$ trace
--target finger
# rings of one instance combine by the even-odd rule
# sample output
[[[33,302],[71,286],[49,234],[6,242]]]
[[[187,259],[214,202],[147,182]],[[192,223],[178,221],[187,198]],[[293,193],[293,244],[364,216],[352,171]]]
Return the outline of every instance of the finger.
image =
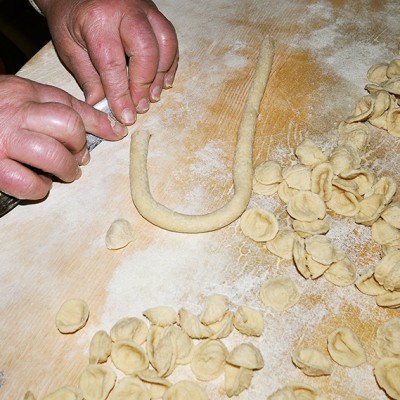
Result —
[[[14,136],[12,141],[8,142],[6,148],[6,155],[11,159],[51,174],[59,178],[65,182],[71,182],[77,179],[81,176],[81,170],[73,154],[62,144],[53,138],[44,134],[36,132],[31,132],[25,130]]]
[[[28,168],[13,160],[7,159],[0,159],[0,191],[20,199],[38,200],[44,198],[48,193],[52,184],[52,180],[48,177],[36,173]]]
[[[175,78],[176,72],[178,67],[179,59],[179,50],[177,50],[174,61],[170,69],[166,73],[164,77],[164,89],[168,89],[172,88]]]
[[[27,131],[36,132],[52,137],[65,146],[75,157],[75,159],[79,165],[85,165],[90,161],[90,156],[86,146],[86,133],[84,124],[79,114],[69,106],[59,103],[38,103],[30,102],[27,106],[24,120],[21,127]]]
[[[59,103],[38,103],[30,102],[26,108],[25,118],[21,128],[34,132],[39,132],[55,139],[66,147],[73,154],[82,150],[86,143],[85,127],[81,117],[77,112],[67,105]]]
[[[113,27],[105,27],[100,37],[88,34],[84,38],[86,42],[90,58],[95,68],[99,74],[104,91],[112,111],[117,120],[127,125],[133,124],[136,120],[136,114],[135,107],[130,94],[127,74],[125,53],[119,36],[119,32]],[[99,43],[102,44],[99,51]]]
[[[81,117],[86,131],[104,139],[114,141],[119,140],[128,134],[128,128],[123,124],[111,118],[105,113],[94,108],[86,103],[73,98],[71,104],[73,108]]]
[[[79,100],[60,89],[53,87],[44,85],[38,87],[40,90],[40,100],[48,105],[52,107],[59,102],[61,108],[57,114],[59,120],[64,120],[64,124],[70,118],[75,118],[69,115],[73,109],[83,121],[83,133],[88,132],[107,140],[118,140],[127,135],[128,131],[124,125],[114,120],[110,120],[107,114],[96,109],[84,102]],[[44,117],[40,128],[37,126],[30,130],[43,131],[43,126],[47,124]],[[35,113],[35,109],[30,114],[34,119]],[[45,133],[52,135],[52,128]],[[62,105],[70,109],[62,108]],[[50,117],[47,112],[47,117]],[[57,132],[64,132],[62,130]]]
[[[178,42],[175,30],[172,24],[161,14],[157,11],[151,10],[148,14],[148,18],[158,42],[159,54],[159,60],[157,74],[151,87],[151,96],[156,101],[159,93],[161,93],[162,88],[168,88],[172,87],[173,82],[177,66],[178,56]],[[168,78],[166,82],[166,74]]]
[[[67,54],[64,58],[64,62],[73,74],[84,93],[85,99],[87,103],[93,105],[105,97],[105,94],[100,77],[93,65],[87,52],[80,47],[78,47],[71,53]]]
[[[121,33],[121,37],[124,47],[129,58],[129,76],[130,92],[134,103],[138,112],[141,113],[145,112],[149,109],[150,91],[150,87],[156,76],[159,63],[159,51],[157,39],[145,14],[137,17],[133,20],[127,17],[122,20],[120,29]]]

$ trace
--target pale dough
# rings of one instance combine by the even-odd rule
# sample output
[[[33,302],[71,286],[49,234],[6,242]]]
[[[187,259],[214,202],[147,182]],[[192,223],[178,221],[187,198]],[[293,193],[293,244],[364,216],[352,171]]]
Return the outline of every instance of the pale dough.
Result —
[[[242,216],[240,220],[240,226],[244,235],[248,236],[253,240],[259,242],[265,242],[273,239],[277,234],[279,229],[279,225],[277,220],[273,213],[267,211],[260,208],[253,208],[245,211]]]
[[[148,330],[146,323],[142,320],[138,318],[134,317],[125,317],[116,322],[111,329],[110,334],[111,338],[114,342],[122,340],[131,340],[135,342],[140,345],[145,342],[147,336]]]
[[[55,321],[57,329],[62,333],[71,333],[75,332],[85,326],[89,316],[89,308],[87,304],[84,300],[78,299],[71,299],[64,302],[60,308],[56,315],[56,321]]]
[[[196,233],[217,230],[229,224],[239,218],[248,205],[252,192],[253,175],[252,150],[259,109],[271,69],[274,50],[274,44],[271,38],[267,37],[261,47],[253,81],[249,91],[238,133],[233,170],[233,178],[235,191],[234,195],[226,205],[212,213],[201,215],[187,215],[175,212],[155,201],[150,192],[147,170],[147,157],[150,134],[146,131],[135,132],[132,136],[130,159],[130,183],[133,202],[141,215],[149,221],[162,228],[173,231],[187,233]]]
[[[219,340],[208,340],[201,342],[194,347],[193,358],[190,365],[192,371],[198,380],[205,381],[210,381],[216,379],[224,372],[225,362],[228,355],[228,351],[225,345]]]
[[[89,365],[82,373],[80,379],[79,386],[82,392],[84,400],[106,400],[110,392],[113,388],[116,380],[116,374],[109,366],[96,364],[97,365]]]
[[[391,318],[381,325],[379,326],[376,334],[375,345],[375,351],[379,357],[396,357],[400,359],[400,318]]]
[[[102,363],[106,362],[111,353],[112,342],[111,338],[106,331],[102,330],[96,332],[92,339],[90,343],[89,350],[89,363],[92,364]]]
[[[170,387],[166,390],[163,396],[163,400],[207,400],[209,399],[203,388],[196,383],[191,381],[183,380],[185,381],[180,381],[176,383]]]
[[[278,276],[280,277],[271,278],[266,281],[261,288],[260,292],[260,296],[263,303],[267,306],[272,307],[276,311],[281,312],[286,310],[295,305],[299,301],[300,297],[300,291],[297,284],[290,277],[286,276]]]
[[[237,367],[241,367],[246,368],[252,370],[257,370],[263,368],[264,362],[262,355],[259,349],[251,343],[242,343],[237,346],[228,354],[226,358],[226,362]]]
[[[374,373],[378,384],[387,394],[391,398],[396,400],[400,400],[400,359],[392,357],[384,357],[377,362],[374,369]]]
[[[83,399],[82,394],[80,389],[70,386],[65,386],[45,396],[42,400],[81,400]],[[23,400],[29,400],[29,398],[27,398]]]
[[[328,356],[316,349],[312,348],[305,348],[303,349],[299,349],[294,352],[292,356],[292,360],[295,365],[305,374],[309,376],[319,376],[330,375],[333,369],[332,364]]]
[[[129,399],[136,400],[151,400],[151,395],[145,384],[139,379],[134,377],[124,377],[117,382],[116,386],[110,395],[109,400],[125,400]]]
[[[263,318],[260,312],[249,307],[244,306],[240,306],[234,314],[233,323],[236,329],[241,333],[248,336],[261,336],[263,329]]]
[[[328,337],[328,350],[330,355],[335,362],[343,366],[350,367],[356,367],[366,362],[366,355],[363,347],[357,335],[348,327],[341,327],[332,332]]]
[[[172,325],[178,322],[178,315],[174,309],[170,307],[163,306],[159,306],[144,311],[143,314],[152,324],[160,326],[165,326]]]
[[[215,294],[207,297],[205,305],[203,310],[199,318],[201,323],[207,325],[211,325],[217,322],[222,320],[228,310],[228,299],[226,296]]]
[[[129,221],[122,219],[118,219],[113,221],[106,234],[106,238],[105,238],[107,249],[118,249],[122,248],[126,246],[134,239],[134,235],[133,228]]]
[[[116,368],[122,371],[127,375],[134,374],[138,372],[142,371],[147,368],[149,364],[149,360],[146,353],[141,346],[140,346],[133,341],[125,340],[120,340],[112,344],[111,358]]]
[[[225,369],[225,391],[228,397],[237,396],[245,390],[250,387],[253,375],[253,370],[247,368],[234,366],[235,365],[226,364]]]

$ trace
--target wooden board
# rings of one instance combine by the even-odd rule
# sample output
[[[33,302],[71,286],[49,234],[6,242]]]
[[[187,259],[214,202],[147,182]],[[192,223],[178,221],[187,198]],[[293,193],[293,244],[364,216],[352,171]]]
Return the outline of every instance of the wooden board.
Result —
[[[241,394],[240,399],[262,400],[289,381],[299,381],[312,385],[335,399],[355,394],[374,400],[387,398],[375,383],[372,371],[376,356],[372,347],[377,325],[400,312],[377,307],[373,298],[363,295],[354,287],[337,288],[323,279],[305,281],[296,271],[292,262],[281,260],[267,252],[264,245],[255,243],[243,236],[237,222],[217,232],[195,235],[170,233],[153,226],[139,216],[131,201],[129,189],[129,137],[117,143],[103,143],[93,151],[91,163],[83,169],[83,177],[74,184],[55,184],[46,202],[19,207],[0,219],[0,398],[21,400],[28,389],[39,398],[63,385],[76,385],[87,362],[89,340],[98,329],[109,330],[120,317],[138,316],[149,307],[164,305],[200,312],[206,296],[215,293],[228,295],[233,309],[242,304],[260,309],[266,319],[263,336],[253,340],[265,357],[265,368],[256,373],[249,390]],[[286,166],[293,158],[293,148],[308,136],[325,150],[333,149],[337,140],[337,125],[352,112],[355,103],[364,93],[367,69],[374,63],[390,60],[398,56],[398,1],[339,1],[193,0],[158,1],[158,5],[176,27],[180,42],[180,64],[174,88],[163,93],[162,100],[138,120],[130,134],[145,127],[154,134],[150,146],[149,171],[152,190],[158,200],[180,212],[203,213],[221,206],[232,193],[231,167],[237,129],[262,37],[269,33],[276,41],[276,56],[270,81],[263,101],[255,143],[254,164],[273,158]],[[347,325],[358,333],[367,350],[368,363],[352,370],[336,366],[331,377],[307,378],[291,362],[291,353],[296,346],[313,345],[326,353],[326,336],[339,325]],[[333,220],[329,236],[356,262],[359,274],[374,267],[380,258],[378,246],[371,240],[370,229],[356,225],[352,219]],[[20,71],[21,76],[58,86],[82,99],[82,94],[72,77],[62,68],[50,43]],[[282,273],[292,276],[300,285],[303,293],[299,304],[281,315],[263,307],[257,293],[265,279]],[[364,163],[382,175],[389,175],[400,181],[400,140],[374,128]],[[87,326],[74,335],[60,335],[54,324],[55,314],[65,299],[81,297],[88,302],[91,314]],[[124,217],[134,224],[136,239],[121,251],[108,251],[103,240],[112,220]],[[253,195],[250,206],[262,207],[279,215],[281,227],[289,222],[279,198]],[[203,385],[211,399],[224,399],[222,378]],[[192,376],[189,368],[180,368],[171,377],[171,381]],[[242,340],[239,334],[226,341],[228,348]]]

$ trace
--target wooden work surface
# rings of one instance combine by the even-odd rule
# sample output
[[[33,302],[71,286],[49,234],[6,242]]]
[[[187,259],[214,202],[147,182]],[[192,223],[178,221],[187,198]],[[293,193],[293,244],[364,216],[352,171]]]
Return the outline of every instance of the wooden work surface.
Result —
[[[320,389],[334,399],[343,399],[353,393],[373,400],[386,399],[384,392],[377,387],[372,372],[376,357],[372,347],[377,325],[392,316],[400,316],[399,310],[387,310],[377,307],[373,298],[362,294],[354,287],[337,288],[324,279],[306,281],[296,271],[292,263],[270,255],[264,246],[242,236],[238,221],[220,231],[196,235],[172,233],[159,229],[141,218],[132,204],[129,187],[129,137],[117,143],[103,143],[92,152],[92,161],[83,170],[83,177],[73,184],[55,184],[47,200],[38,204],[19,206],[0,220],[0,398],[18,400],[30,389],[38,398],[64,385],[76,385],[80,374],[87,364],[89,340],[98,329],[109,329],[121,317],[138,316],[149,307],[164,305],[199,312],[206,296],[216,293],[228,295],[233,309],[241,304],[261,310],[266,319],[262,337],[248,340],[260,347],[265,359],[265,368],[254,374],[252,387],[240,395],[240,399],[262,400],[289,381],[303,382]],[[365,94],[366,72],[371,65],[398,57],[399,35],[399,6],[397,0],[333,1],[285,0],[159,0],[158,6],[174,24],[180,40],[180,64],[174,88],[163,93],[161,101],[140,117],[130,133],[146,127],[154,134],[150,146],[149,171],[152,190],[158,200],[176,210],[191,213],[204,213],[221,206],[232,193],[231,167],[237,129],[261,41],[266,33],[276,39],[276,54],[272,73],[262,105],[254,148],[254,164],[273,158],[286,166],[293,158],[293,148],[308,136],[326,151],[337,145],[337,124],[351,113],[358,98]],[[336,366],[331,377],[307,378],[291,362],[290,355],[296,346],[313,346],[326,352],[326,336],[339,325],[347,325],[358,333],[367,351],[368,363],[352,369]],[[352,219],[333,220],[329,235],[357,264],[359,274],[374,267],[380,258],[379,249],[370,238],[370,228],[356,225]],[[58,86],[82,99],[81,91],[57,59],[50,43],[21,70],[20,75],[38,81]],[[262,306],[257,293],[265,279],[282,273],[292,276],[300,285],[303,293],[299,304],[280,315]],[[381,175],[390,175],[400,182],[400,141],[386,132],[374,129],[365,163]],[[55,313],[66,299],[83,298],[89,303],[90,315],[87,327],[73,335],[60,335],[54,324]],[[136,238],[130,245],[119,251],[107,251],[104,240],[108,227],[116,218],[127,218],[134,226]],[[249,206],[259,206],[276,213],[283,227],[289,222],[279,198],[254,195]],[[211,399],[224,399],[222,378],[204,385]],[[188,369],[180,368],[169,379],[194,378]],[[225,341],[229,349],[240,336]]]

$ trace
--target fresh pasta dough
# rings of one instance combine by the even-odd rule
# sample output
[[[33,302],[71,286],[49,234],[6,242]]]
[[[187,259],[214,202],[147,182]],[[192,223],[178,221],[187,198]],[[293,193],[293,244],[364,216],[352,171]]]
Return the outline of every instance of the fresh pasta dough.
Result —
[[[388,320],[384,323],[378,327],[375,340],[375,350],[377,354],[380,358],[385,357],[396,357],[400,359],[400,318],[393,317]]]
[[[271,38],[267,37],[262,43],[253,81],[249,91],[238,133],[233,169],[233,176],[235,192],[233,196],[227,204],[218,210],[204,215],[187,215],[175,212],[155,201],[150,192],[147,170],[147,157],[150,134],[146,131],[135,132],[131,137],[130,166],[130,181],[132,200],[140,214],[147,220],[160,227],[168,230],[186,233],[195,233],[211,231],[222,228],[239,218],[246,208],[251,198],[253,178],[252,149],[259,108],[271,70],[274,51],[274,44]]]
[[[294,280],[287,276],[278,276],[280,277],[271,278],[266,281],[262,286],[260,292],[260,296],[262,301],[265,305],[270,307],[279,312],[285,311],[295,305],[299,301],[300,297],[300,291],[298,286]]]
[[[202,381],[210,381],[219,377],[224,371],[225,362],[228,355],[228,351],[225,345],[219,340],[206,340],[195,346],[192,360],[190,365],[192,371],[196,377],[198,379]]]
[[[333,369],[332,364],[328,356],[316,349],[312,348],[305,348],[303,349],[299,349],[294,352],[292,356],[292,360],[295,365],[305,374],[309,376],[319,376],[330,375]]]
[[[57,313],[55,322],[58,330],[62,333],[72,333],[77,331],[85,326],[89,316],[89,308],[87,304],[84,300],[80,299],[71,299],[64,302]]]
[[[249,237],[253,240],[259,242],[265,242],[274,239],[277,234],[279,229],[279,225],[277,220],[273,213],[259,208],[255,208],[253,209],[249,209],[244,212],[240,220],[240,224],[242,231],[245,235]]]
[[[400,359],[392,357],[384,357],[377,362],[374,369],[374,373],[378,384],[387,394],[391,398],[396,400],[400,400]]]
[[[335,362],[343,366],[350,367],[356,367],[366,362],[366,355],[363,347],[357,335],[348,327],[339,327],[328,336],[328,350],[330,355]]]
[[[107,249],[119,249],[124,247],[128,245],[134,239],[134,235],[133,228],[129,221],[122,219],[118,219],[113,221],[106,234],[106,238],[105,238]]]

